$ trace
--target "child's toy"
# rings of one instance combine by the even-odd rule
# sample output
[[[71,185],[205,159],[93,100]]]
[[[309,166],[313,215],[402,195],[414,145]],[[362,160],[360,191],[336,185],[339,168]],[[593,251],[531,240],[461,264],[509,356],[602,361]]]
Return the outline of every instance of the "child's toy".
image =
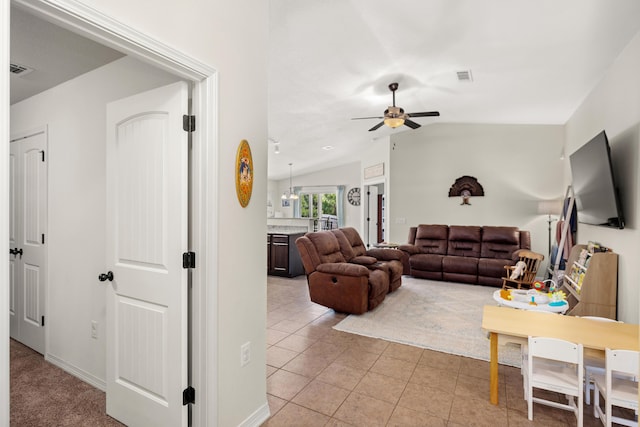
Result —
[[[561,290],[557,290],[549,294],[552,302],[548,302],[550,306],[561,306],[567,304],[565,292]]]
[[[535,281],[534,281],[531,287],[536,290],[541,292],[545,290],[546,286],[544,282],[542,281],[537,280]]]
[[[516,280],[521,276],[522,276],[526,268],[527,267],[525,262],[523,261],[518,261],[515,265],[514,269],[511,274],[510,277],[511,280]]]
[[[512,296],[510,290],[508,289],[501,289],[500,292],[500,297],[503,299],[508,300],[512,300]]]

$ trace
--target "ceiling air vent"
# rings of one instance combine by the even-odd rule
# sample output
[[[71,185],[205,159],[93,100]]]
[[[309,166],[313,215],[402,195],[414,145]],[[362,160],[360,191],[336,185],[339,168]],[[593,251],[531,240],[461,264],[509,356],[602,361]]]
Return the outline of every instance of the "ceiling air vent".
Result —
[[[10,64],[10,73],[15,75],[22,76],[23,76],[30,73],[35,70],[33,69],[19,64],[11,63]]]
[[[457,71],[457,77],[459,81],[469,81],[469,82],[473,80],[471,70],[466,70],[462,71]]]

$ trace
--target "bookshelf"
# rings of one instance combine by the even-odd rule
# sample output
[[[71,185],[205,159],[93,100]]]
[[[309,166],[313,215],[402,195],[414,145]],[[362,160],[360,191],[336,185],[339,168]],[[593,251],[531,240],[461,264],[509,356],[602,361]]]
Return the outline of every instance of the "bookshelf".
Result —
[[[576,316],[596,316],[617,319],[617,275],[618,255],[612,252],[598,252],[592,253],[587,250],[587,245],[575,245],[572,249],[568,260],[562,287],[567,295],[567,301],[570,307],[566,314]]]

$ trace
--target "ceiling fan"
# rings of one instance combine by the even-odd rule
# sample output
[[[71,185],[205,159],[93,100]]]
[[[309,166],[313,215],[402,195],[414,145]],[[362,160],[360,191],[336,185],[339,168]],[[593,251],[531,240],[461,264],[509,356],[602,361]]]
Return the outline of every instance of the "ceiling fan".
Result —
[[[383,125],[386,125],[392,128],[396,128],[404,124],[414,130],[422,126],[409,118],[420,117],[431,117],[440,115],[438,111],[411,113],[405,113],[403,108],[397,107],[395,104],[395,92],[398,88],[398,83],[392,83],[387,87],[392,91],[393,97],[393,105],[388,107],[384,112],[384,116],[378,117],[366,117],[354,118],[351,120],[372,119],[380,119],[384,120],[373,127],[368,131],[375,131]]]

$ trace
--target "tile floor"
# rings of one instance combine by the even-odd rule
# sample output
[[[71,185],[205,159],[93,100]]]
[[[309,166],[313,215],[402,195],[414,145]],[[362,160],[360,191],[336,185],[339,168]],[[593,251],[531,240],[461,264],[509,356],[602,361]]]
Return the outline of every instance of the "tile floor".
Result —
[[[489,404],[489,363],[482,361],[332,330],[333,326],[346,316],[310,302],[305,277],[290,279],[268,276],[267,360],[267,391],[271,417],[263,426],[517,426],[525,425],[552,426],[577,425],[573,413],[540,405],[534,405],[534,422],[527,421],[527,406],[523,398],[522,379],[519,369],[500,365],[500,404],[496,406]],[[600,426],[600,421],[592,416],[592,407],[585,405],[584,426]]]

